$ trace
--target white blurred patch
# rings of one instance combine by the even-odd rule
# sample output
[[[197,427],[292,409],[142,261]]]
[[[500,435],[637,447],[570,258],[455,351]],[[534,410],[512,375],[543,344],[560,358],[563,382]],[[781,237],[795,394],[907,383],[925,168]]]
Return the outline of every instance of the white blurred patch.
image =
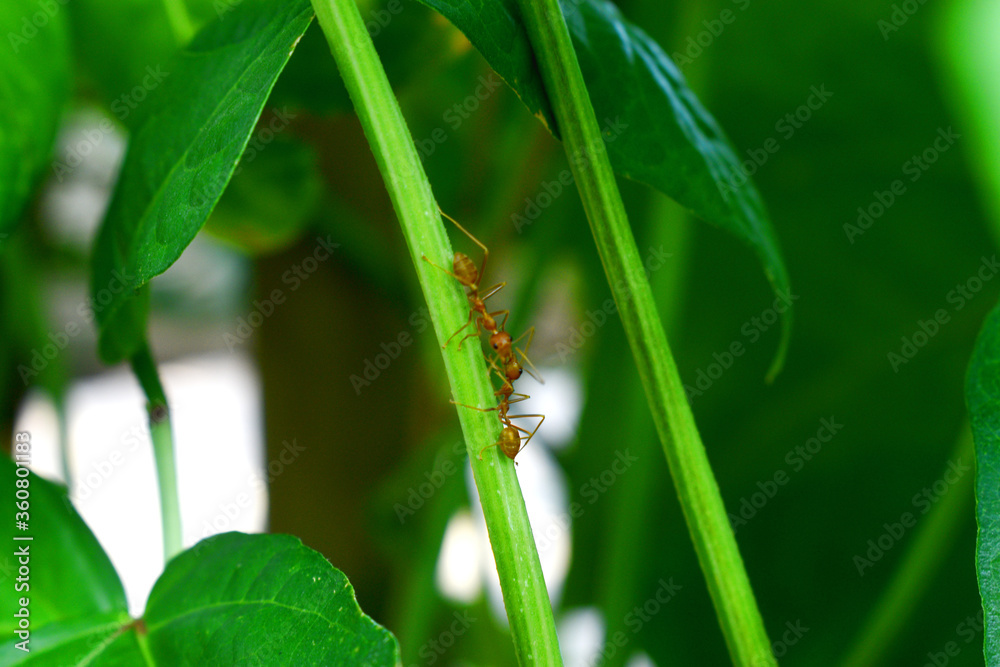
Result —
[[[472,516],[467,510],[460,510],[451,517],[447,526],[436,568],[436,581],[438,589],[444,597],[461,604],[470,604],[481,594],[482,582],[480,574],[482,554],[479,549],[477,528]]]
[[[533,442],[517,456],[517,473],[536,543],[546,585],[553,608],[558,604],[569,566],[571,546],[571,526],[564,478],[562,472],[546,448],[538,446]],[[499,622],[505,625],[507,621],[498,576],[478,495],[474,495],[470,500],[475,513],[475,522],[478,529],[482,568],[482,576],[485,581],[489,600]],[[470,467],[467,471],[467,482],[470,489],[476,488]],[[504,459],[499,465],[510,465]]]
[[[640,651],[632,655],[626,664],[626,667],[656,667],[656,663],[644,652]]]
[[[557,633],[565,667],[581,667],[594,665],[604,640],[605,630],[602,614],[595,608],[587,607],[571,610],[562,616],[557,625]]]
[[[124,368],[73,384],[67,402],[72,501],[108,553],[125,586],[131,614],[141,615],[151,588],[163,569],[162,537],[158,490],[145,408],[145,398],[132,374]],[[184,544],[187,548],[207,535],[234,530],[259,533],[266,527],[267,499],[263,454],[260,386],[250,361],[235,353],[160,365],[160,372],[171,406]],[[31,432],[37,465],[35,471],[50,477],[57,471],[56,438],[34,436],[53,432],[55,417],[37,396],[32,396],[21,410],[15,428]]]
[[[60,128],[48,182],[41,202],[44,225],[53,237],[83,253],[88,252],[97,228],[104,214],[126,147],[126,136],[115,121],[95,108],[84,108],[72,112]]]
[[[27,395],[19,409],[15,425],[15,431],[28,430],[31,435],[31,470],[45,478],[65,484],[66,480],[59,450],[60,439],[58,417],[54,403],[48,394],[42,390],[33,389]]]
[[[542,414],[547,417],[534,438],[541,438],[551,449],[562,449],[573,441],[580,419],[583,403],[582,388],[579,375],[563,367],[539,368],[544,384],[540,384],[527,374],[523,375],[517,382],[516,391],[530,395],[530,399],[512,405],[510,414]],[[529,447],[535,446],[537,442],[533,438]],[[520,420],[514,423],[524,426]],[[528,430],[535,428],[532,423]]]

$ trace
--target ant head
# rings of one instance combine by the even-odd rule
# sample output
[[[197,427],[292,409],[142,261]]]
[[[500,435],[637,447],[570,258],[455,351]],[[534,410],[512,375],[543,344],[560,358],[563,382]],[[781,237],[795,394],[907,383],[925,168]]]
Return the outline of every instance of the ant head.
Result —
[[[511,338],[510,334],[504,331],[501,331],[490,335],[490,344],[494,351],[498,352],[502,358],[510,356]]]
[[[523,368],[512,356],[505,366],[505,375],[509,383],[520,378],[523,373]]]

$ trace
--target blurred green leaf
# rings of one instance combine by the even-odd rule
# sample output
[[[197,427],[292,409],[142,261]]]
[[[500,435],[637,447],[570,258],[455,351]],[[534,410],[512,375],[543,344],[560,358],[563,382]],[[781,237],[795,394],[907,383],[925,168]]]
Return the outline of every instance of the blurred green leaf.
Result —
[[[149,91],[144,89],[150,69],[165,66],[183,45],[184,35],[177,35],[172,31],[171,16],[164,0],[74,0],[67,5],[72,29],[75,62],[102,103],[126,126],[133,127],[135,120],[132,112]],[[217,3],[212,0],[172,0],[187,16],[196,27],[224,17],[236,3]]]
[[[63,6],[57,3],[46,5],[27,0],[13,0],[0,6],[0,32],[5,43],[0,50],[0,244],[19,216],[41,171],[49,162],[58,122],[69,91],[69,54]]]
[[[92,533],[71,505],[66,489],[30,473],[25,477],[16,474],[17,465],[5,455],[0,462],[1,487],[8,493],[5,504],[10,516],[6,535],[8,547],[0,558],[3,586],[7,593],[0,597],[0,626],[5,638],[10,637],[17,625],[20,597],[28,598],[33,642],[36,630],[58,621],[70,621],[89,625],[92,617],[127,618],[127,604],[124,590],[111,562]],[[18,549],[28,550],[30,577],[27,581],[17,582],[19,563]],[[15,482],[27,479],[27,510],[16,507]],[[26,510],[28,530],[16,529],[15,521],[23,519],[13,514]],[[14,455],[18,454],[19,437],[15,436]],[[31,536],[31,541],[12,538]],[[15,588],[20,584],[31,588]]]
[[[135,129],[118,183],[96,243],[93,258],[92,292],[99,326],[99,347],[102,358],[110,364],[136,352],[145,333],[145,310],[136,300],[151,278],[167,270],[201,229],[225,188],[249,139],[271,88],[311,20],[313,12],[307,0],[278,4],[255,0],[245,0],[222,19],[208,26],[168,65],[155,71],[156,85],[136,110]]]
[[[944,23],[944,52],[953,76],[944,78],[945,85],[951,88],[960,103],[960,111],[965,117],[965,131],[972,134],[973,141],[968,142],[968,150],[977,168],[982,192],[987,204],[992,208],[994,238],[1000,242],[1000,160],[997,156],[1000,151],[1000,125],[996,122],[1000,112],[1000,42],[996,39],[1000,26],[1000,4],[986,0],[960,0],[949,5]]]
[[[616,172],[662,191],[698,216],[730,232],[752,245],[775,292],[788,293],[789,279],[765,207],[755,187],[743,171],[731,145],[718,124],[687,87],[682,75],[663,50],[640,29],[626,21],[612,3],[599,0],[565,3],[563,9],[596,115],[600,123],[611,162]],[[420,0],[450,19],[472,42],[501,77],[515,90],[532,113],[537,114],[550,129],[556,125],[514,0]],[[779,368],[787,345],[790,317],[785,315],[785,333],[771,374]]]
[[[976,509],[979,528],[976,559],[977,571],[985,618],[984,648],[987,664],[1000,664],[1000,305],[989,315],[978,338],[967,376],[966,393],[976,450]]]
[[[251,255],[277,251],[293,243],[307,227],[318,209],[323,192],[323,185],[317,169],[315,152],[303,144],[278,137],[266,150],[257,151],[252,145],[245,152],[231,181],[205,225],[206,231]]]

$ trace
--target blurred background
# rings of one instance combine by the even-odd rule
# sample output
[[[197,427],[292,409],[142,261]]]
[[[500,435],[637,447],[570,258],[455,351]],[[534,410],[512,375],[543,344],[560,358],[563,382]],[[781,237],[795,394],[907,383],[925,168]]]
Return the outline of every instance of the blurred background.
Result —
[[[622,0],[622,13],[661,43],[732,140],[766,200],[792,281],[792,292],[777,302],[752,251],[728,234],[693,219],[657,192],[623,179],[619,181],[662,316],[772,641],[782,664],[891,664],[982,665],[981,608],[975,581],[972,454],[963,399],[963,376],[979,326],[1000,292],[996,259],[996,131],[990,121],[1000,59],[985,60],[974,39],[1000,24],[982,0],[799,3],[716,0],[681,3]],[[406,664],[514,665],[489,546],[441,358],[391,203],[317,25],[306,34],[274,91],[242,166],[205,230],[175,266],[154,281],[151,339],[173,407],[186,546],[226,530],[289,532],[321,552],[350,578],[362,609],[398,636]],[[533,399],[518,406],[547,418],[518,465],[568,665],[726,665],[728,657],[619,320],[604,309],[610,293],[575,189],[558,185],[568,166],[561,148],[448,21],[411,0],[361,3],[441,207],[490,247],[486,283],[508,282],[490,306],[512,309],[509,331],[537,328],[529,353],[547,383],[518,383]],[[158,508],[142,395],[127,368],[102,368],[85,308],[90,248],[129,137],[129,109],[146,95],[147,64],[168,63],[174,45],[160,2],[73,0],[64,15],[77,67],[51,170],[23,225],[3,243],[2,424],[34,434],[40,474],[70,482],[72,499],[122,573],[136,615],[162,566]],[[785,369],[770,386],[763,381],[779,339],[776,311],[793,302],[795,328]],[[209,0],[187,0],[196,23],[217,19]],[[479,260],[479,249],[449,225],[454,247]]]

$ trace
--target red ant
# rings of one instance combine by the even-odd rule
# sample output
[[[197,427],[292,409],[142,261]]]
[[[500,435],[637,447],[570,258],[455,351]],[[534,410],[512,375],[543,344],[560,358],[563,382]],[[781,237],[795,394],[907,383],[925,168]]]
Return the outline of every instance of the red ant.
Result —
[[[539,383],[544,384],[544,380],[537,374],[537,370],[527,355],[534,333],[534,327],[532,327],[516,339],[512,340],[510,334],[503,330],[494,332],[489,339],[491,348],[495,351],[499,360],[503,362],[505,379],[511,382],[520,378],[525,369]],[[516,347],[516,343],[526,335],[530,336],[524,350]],[[527,364],[527,368],[523,367],[517,360],[515,352],[520,354],[522,358]]]
[[[421,256],[424,261],[456,278],[461,284],[469,289],[467,296],[471,306],[468,321],[450,337],[442,347],[446,347],[455,336],[472,324],[476,330],[459,340],[458,350],[467,338],[478,338],[481,329],[494,333],[503,328],[509,315],[509,310],[486,311],[485,300],[492,296],[505,286],[507,282],[502,282],[488,289],[484,295],[479,296],[479,282],[484,274],[489,254],[488,248],[455,220],[439,209],[442,215],[449,220],[484,251],[482,264],[479,269],[466,254],[456,251],[453,260],[453,272],[434,263],[424,255]],[[495,317],[503,315],[503,322],[498,328]]]
[[[482,461],[482,455],[485,450],[498,445],[501,450],[509,459],[514,460],[518,453],[526,446],[544,421],[545,416],[540,414],[508,415],[509,405],[526,400],[531,396],[513,392],[513,386],[510,380],[502,374],[494,361],[490,358],[489,363],[491,368],[503,381],[502,388],[493,394],[501,397],[499,404],[491,408],[481,408],[452,401],[453,404],[482,412],[497,411],[500,420],[504,427],[498,441],[481,449],[477,458]],[[510,419],[539,417],[540,421],[531,432],[512,423]],[[527,434],[527,438],[522,445],[520,432]],[[511,395],[516,397],[511,401]]]
[[[475,331],[463,337],[458,344],[459,351],[467,338],[478,338],[481,329],[491,333],[490,345],[497,354],[504,367],[506,378],[511,381],[520,378],[524,369],[518,361],[515,352],[520,354],[529,367],[527,372],[540,383],[544,383],[526,354],[534,334],[534,327],[514,340],[504,329],[509,315],[509,309],[487,312],[484,301],[506,286],[506,282],[502,282],[492,287],[483,295],[479,296],[479,282],[484,273],[489,254],[488,248],[455,220],[439,209],[442,215],[450,221],[482,249],[484,254],[481,268],[477,268],[470,258],[462,252],[455,252],[452,272],[434,263],[423,254],[423,260],[457,279],[461,284],[469,289],[467,296],[471,306],[468,320],[460,329],[453,333],[442,347],[447,347],[451,340],[472,323]],[[526,335],[530,336],[523,352],[515,346]],[[498,326],[496,320],[498,315],[503,315],[503,322]]]

